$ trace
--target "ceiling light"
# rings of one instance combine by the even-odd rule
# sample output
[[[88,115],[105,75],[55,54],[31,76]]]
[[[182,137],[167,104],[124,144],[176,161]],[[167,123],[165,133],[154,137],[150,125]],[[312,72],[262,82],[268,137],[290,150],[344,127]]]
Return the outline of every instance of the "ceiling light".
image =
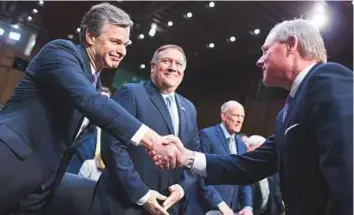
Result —
[[[319,28],[321,28],[325,24],[327,20],[324,14],[319,13],[319,14],[314,15],[314,17],[310,20],[312,24]]]
[[[27,19],[27,21],[32,21],[32,16],[28,16]]]
[[[230,43],[231,42],[235,42],[236,41],[236,37],[232,36],[229,38]]]
[[[214,48],[215,46],[215,44],[214,43],[210,43],[206,46],[209,48]]]
[[[77,28],[76,31],[78,33],[80,33],[81,29],[79,28]]]
[[[19,29],[19,25],[18,24],[14,24],[13,23],[12,28]]]
[[[142,69],[146,68],[145,67],[145,64],[141,64],[140,67]]]
[[[169,27],[173,26],[173,22],[172,21],[168,21],[168,25]]]
[[[209,1],[209,7],[211,8],[215,7],[215,2],[211,1],[210,3]]]
[[[12,32],[12,30],[9,34],[9,38],[12,40],[14,40],[19,41],[21,37],[21,34],[16,32]]]
[[[32,10],[33,14],[37,14],[38,12],[39,11],[35,8]]]
[[[68,37],[68,39],[72,40],[74,37],[74,35],[73,34],[69,34]]]
[[[132,40],[129,40],[128,45],[131,45],[132,44]]]
[[[144,39],[144,34],[139,34],[138,39]]]
[[[325,13],[325,6],[321,3],[317,3],[315,11],[317,13]]]
[[[44,4],[44,1],[43,0],[39,0],[38,4],[41,6],[45,5]]]
[[[148,33],[151,37],[155,36],[157,27],[158,26],[154,23],[152,23],[151,26],[151,28]]]
[[[5,31],[3,30],[5,29],[0,28],[0,35],[3,35]]]
[[[194,15],[190,12],[188,12],[186,15],[187,18],[190,18]]]
[[[253,33],[256,35],[258,35],[260,33],[260,29],[254,29]]]

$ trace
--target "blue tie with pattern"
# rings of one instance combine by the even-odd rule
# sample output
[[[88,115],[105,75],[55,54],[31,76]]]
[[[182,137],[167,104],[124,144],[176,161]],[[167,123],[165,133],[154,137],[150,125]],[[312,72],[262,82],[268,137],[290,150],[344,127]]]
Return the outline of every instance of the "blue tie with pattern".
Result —
[[[98,80],[99,76],[99,72],[95,72],[93,75],[93,82],[92,83],[94,87],[96,87]]]
[[[173,104],[172,106],[173,99],[172,95],[170,95],[166,97],[166,101],[167,107],[169,111],[172,121],[173,126],[174,134],[177,135],[177,129],[175,115],[173,111]]]
[[[289,107],[291,103],[292,99],[293,100],[291,96],[289,94],[288,97],[286,99],[284,108],[283,113],[283,122],[284,122],[288,113]]]

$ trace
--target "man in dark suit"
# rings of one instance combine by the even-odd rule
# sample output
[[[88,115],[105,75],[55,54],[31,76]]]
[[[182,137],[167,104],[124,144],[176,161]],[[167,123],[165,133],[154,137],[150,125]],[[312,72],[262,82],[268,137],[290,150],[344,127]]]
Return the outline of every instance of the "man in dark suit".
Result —
[[[182,144],[177,145],[184,154],[184,165],[193,168],[195,172],[206,176],[206,182],[212,184],[248,184],[256,182],[277,172],[279,173],[281,191],[285,205],[285,215],[325,215],[329,214],[344,215],[353,215],[353,71],[339,64],[333,63],[326,63],[327,59],[326,52],[323,40],[317,28],[309,21],[298,19],[278,23],[270,32],[262,48],[263,54],[256,64],[263,69],[263,83],[267,86],[276,86],[291,90],[283,110],[277,116],[275,134],[267,139],[262,146],[251,152],[241,155],[206,155],[184,149]],[[159,156],[154,156],[156,163],[158,166],[161,160]]]
[[[247,151],[246,146],[236,134],[241,130],[243,123],[245,114],[244,107],[239,103],[235,101],[227,101],[221,107],[221,123],[214,126],[203,129],[200,132],[200,143],[204,153],[221,155],[234,154],[242,154]],[[206,201],[201,201],[206,209],[205,212],[217,209],[223,214],[238,212],[238,214],[243,215],[249,214],[252,215],[252,194],[250,186],[224,185],[219,185],[215,186],[207,186],[213,188],[217,191],[216,193],[212,192],[212,189],[201,189],[204,196],[199,198],[208,200]]]
[[[141,148],[133,147],[118,140],[108,133],[102,132],[102,157],[106,167],[98,183],[97,194],[94,199],[94,208],[100,203],[103,210],[101,214],[118,214],[122,215],[147,214],[167,214],[166,209],[173,205],[183,197],[192,178],[188,170],[179,169],[169,170],[160,170],[149,157],[148,153]],[[183,79],[186,62],[186,57],[181,47],[174,45],[164,45],[156,50],[151,61],[151,80],[135,84],[127,84],[120,88],[112,98],[120,104],[131,114],[161,135],[175,134],[180,137],[187,148],[198,150],[199,141],[195,107],[190,101],[175,92]],[[180,212],[178,203],[168,211],[176,215]],[[162,206],[159,201],[165,200]]]
[[[0,113],[0,162],[7,165],[0,165],[0,214],[39,214],[44,205],[64,174],[67,165],[76,146],[73,142],[82,129],[87,125],[89,120],[114,136],[126,143],[140,144],[150,149],[155,148],[159,150],[161,155],[170,159],[172,166],[179,165],[182,158],[176,148],[168,148],[162,144],[165,139],[133,117],[117,103],[96,91],[100,84],[98,79],[100,71],[105,68],[117,68],[120,62],[126,54],[126,46],[129,41],[130,28],[133,24],[129,16],[122,10],[107,3],[103,3],[93,7],[84,17],[81,24],[81,45],[74,45],[71,41],[63,40],[56,40],[45,45],[29,64],[22,79],[18,84],[12,96]],[[86,116],[88,120],[84,120]]]
[[[261,180],[261,181],[257,182],[252,185],[253,210],[254,215],[281,215],[284,211],[284,207],[282,202],[282,198],[279,185],[279,177],[277,173],[273,175],[268,177]],[[245,142],[248,152],[252,151],[261,146],[266,140],[264,137],[257,135],[251,135]]]

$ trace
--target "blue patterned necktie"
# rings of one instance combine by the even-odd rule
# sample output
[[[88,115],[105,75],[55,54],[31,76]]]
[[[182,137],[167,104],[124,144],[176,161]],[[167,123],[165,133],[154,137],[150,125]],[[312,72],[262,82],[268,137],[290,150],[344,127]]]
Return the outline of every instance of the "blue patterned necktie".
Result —
[[[167,107],[171,117],[173,126],[174,134],[177,135],[177,129],[175,115],[173,111],[173,104],[172,106],[173,99],[172,95],[170,95],[166,97],[166,101]]]
[[[283,113],[283,122],[284,122],[288,113],[289,107],[292,100],[293,100],[291,96],[289,95],[286,99],[284,108]]]
[[[94,87],[96,87],[98,80],[99,76],[99,72],[95,72],[93,75],[93,82],[92,83]]]

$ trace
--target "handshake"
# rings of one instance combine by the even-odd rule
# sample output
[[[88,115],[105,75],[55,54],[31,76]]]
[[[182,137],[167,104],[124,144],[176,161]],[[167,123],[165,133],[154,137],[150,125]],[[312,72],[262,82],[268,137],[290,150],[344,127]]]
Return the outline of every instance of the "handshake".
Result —
[[[149,137],[149,141],[144,141],[143,137],[143,145],[156,165],[160,167],[160,168],[169,169],[178,167],[187,166],[191,165],[193,161],[196,153],[190,150],[186,149],[179,138],[173,135],[168,135],[162,137],[158,135],[153,135]]]

